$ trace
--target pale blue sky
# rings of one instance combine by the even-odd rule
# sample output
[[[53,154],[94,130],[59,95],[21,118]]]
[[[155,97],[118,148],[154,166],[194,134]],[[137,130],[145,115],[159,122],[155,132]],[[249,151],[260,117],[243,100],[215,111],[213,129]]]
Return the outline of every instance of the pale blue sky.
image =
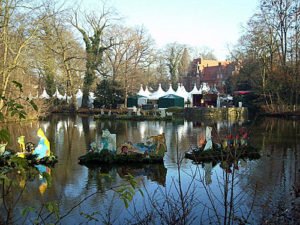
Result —
[[[119,14],[125,18],[125,23],[130,26],[143,25],[148,31],[155,41],[158,47],[163,47],[165,44],[175,42],[182,44],[186,44],[193,47],[199,47],[206,46],[212,49],[219,60],[224,60],[228,52],[228,45],[231,46],[236,43],[241,34],[241,26],[246,24],[249,18],[255,13],[259,0],[110,0],[106,2],[118,11]],[[86,6],[91,5],[96,0],[83,0],[82,3]]]

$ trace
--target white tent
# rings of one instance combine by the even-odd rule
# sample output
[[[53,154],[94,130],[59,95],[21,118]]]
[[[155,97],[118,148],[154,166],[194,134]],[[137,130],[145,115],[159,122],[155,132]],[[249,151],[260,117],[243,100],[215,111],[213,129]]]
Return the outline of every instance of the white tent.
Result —
[[[71,99],[73,97],[71,96],[67,96],[66,92],[63,97],[63,100],[67,100],[68,103]]]
[[[88,96],[89,100],[89,104],[88,104],[90,108],[94,108],[94,104],[93,106],[94,100],[97,98],[95,97],[93,92],[89,92],[89,98]]]
[[[144,89],[143,90],[143,85],[141,84],[139,92],[136,94],[142,96],[146,96],[146,93]]]
[[[213,93],[218,94],[219,94],[219,91],[218,91],[215,83],[214,85],[211,89],[210,91]]]
[[[218,93],[216,107],[219,108],[220,108],[221,105],[220,100],[220,95]]]
[[[77,106],[80,107],[81,107],[82,103],[82,98],[83,94],[81,90],[82,89],[78,89],[77,94],[76,92]]]
[[[188,100],[189,96],[189,95],[185,88],[182,84],[179,84],[177,89],[176,91],[176,95],[181,96],[179,97],[183,97],[185,102]]]
[[[149,100],[157,100],[161,97],[167,94],[166,93],[162,88],[160,83],[157,90],[157,91],[153,93],[149,96]]]
[[[170,94],[176,95],[176,93],[172,87],[172,84],[169,84],[169,88],[165,94],[166,95],[172,95]]]
[[[152,94],[149,90],[147,85],[146,88],[145,88],[143,96],[147,97],[148,99],[151,94],[152,96]]]
[[[181,92],[181,83],[178,83],[178,85],[177,89],[175,93],[176,95],[180,96]]]
[[[53,97],[58,99],[61,100],[65,97],[64,96],[60,94],[57,88],[56,89],[56,90],[54,94],[53,93]]]
[[[39,98],[44,99],[49,99],[50,97],[46,91],[44,87],[44,89],[42,93],[39,97]]]
[[[204,92],[208,93],[210,90],[210,88],[208,84],[206,83],[202,83],[201,87],[200,88],[202,92]]]
[[[190,100],[193,106],[193,95],[199,94],[203,94],[202,93],[201,89],[198,90],[196,84],[197,83],[195,83],[193,88],[191,92],[188,93],[188,97]]]

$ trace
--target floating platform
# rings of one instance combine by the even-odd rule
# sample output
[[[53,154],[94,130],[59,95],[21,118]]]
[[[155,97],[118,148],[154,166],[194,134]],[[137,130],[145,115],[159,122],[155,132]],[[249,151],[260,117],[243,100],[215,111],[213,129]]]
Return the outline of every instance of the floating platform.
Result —
[[[259,152],[256,148],[249,146],[242,146],[244,147],[240,147],[234,148],[235,147],[225,149],[219,148],[215,148],[210,150],[204,151],[203,149],[195,148],[190,150],[185,153],[185,158],[191,159],[192,160],[196,163],[209,162],[220,162],[226,160],[231,160],[233,161],[239,159],[258,159],[261,157]]]
[[[84,164],[82,165],[91,164],[96,164],[94,165],[101,164],[134,164],[138,163],[142,164],[146,164],[163,163],[163,156],[155,155],[130,154],[116,154],[108,150],[104,149],[100,152],[89,152],[84,155],[79,157],[79,164]]]
[[[124,143],[117,148],[116,147],[116,134],[111,134],[108,130],[104,130],[100,141],[96,141],[91,143],[91,148],[86,154],[79,157],[79,163],[82,164],[130,164],[135,163],[133,164],[141,163],[146,164],[163,163],[163,159],[166,151],[167,151],[165,137],[164,133],[148,137],[144,142],[134,143],[128,142],[130,141]]]
[[[15,165],[17,160],[18,161],[20,162],[22,160],[26,163],[31,166],[38,165],[43,165],[51,167],[55,167],[54,166],[58,161],[57,156],[52,154],[49,156],[44,157],[39,159],[37,154],[27,153],[22,153],[22,157],[20,154],[13,153],[12,151],[7,150],[1,155],[0,156],[0,167],[5,166],[9,166],[14,167],[14,163]]]

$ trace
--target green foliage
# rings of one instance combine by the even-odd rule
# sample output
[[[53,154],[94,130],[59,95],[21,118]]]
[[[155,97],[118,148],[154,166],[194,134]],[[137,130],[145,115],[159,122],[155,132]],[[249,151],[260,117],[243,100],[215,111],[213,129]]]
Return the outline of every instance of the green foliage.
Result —
[[[29,206],[24,208],[21,210],[21,215],[24,217],[28,216],[29,213],[30,215],[30,213],[35,211],[35,208]]]
[[[59,206],[57,202],[47,202],[45,205],[46,208],[49,212],[54,214],[57,219],[59,219],[60,215],[59,210]]]
[[[27,97],[27,100],[32,107],[35,111],[38,111],[38,107],[37,106],[33,100],[29,100]]]
[[[46,89],[47,93],[51,96],[54,94],[55,90],[54,74],[48,70],[45,70],[45,77]]]
[[[46,181],[49,188],[52,184],[52,178],[50,174],[46,172],[43,172],[42,175],[43,178],[47,180]]]
[[[97,212],[93,212],[89,214],[82,212],[79,214],[82,216],[86,219],[87,219],[87,222],[96,221],[94,222],[99,222],[99,220],[94,216],[96,215],[100,215],[100,213],[96,211]]]
[[[8,98],[5,96],[0,96],[0,98],[3,102],[3,108],[0,109],[0,122],[5,120],[5,116],[4,115],[1,111],[4,108],[6,108],[8,115],[12,117],[16,116],[20,119],[25,119],[27,115],[26,110],[25,112],[24,102],[25,100],[25,103],[31,105],[34,110],[37,111],[38,109],[37,105],[35,104],[33,100],[31,100],[28,98],[24,99],[21,97],[12,98]],[[10,137],[8,130],[4,128],[0,130],[0,143],[5,143],[9,142],[9,135]],[[19,92],[20,97],[23,92],[23,88],[22,84],[16,81],[12,81],[12,82],[15,86]]]
[[[22,84],[14,80],[12,82],[15,86],[18,90],[19,89],[20,92],[23,92],[22,85]]]
[[[0,144],[1,142],[4,143],[8,143],[10,139],[10,135],[8,130],[6,129],[1,129],[0,132]]]
[[[123,103],[123,93],[121,90],[119,83],[108,80],[109,79],[104,79],[98,84],[97,85],[95,93],[95,97],[96,97],[94,104],[96,108],[100,108],[100,107],[104,106],[107,108],[111,108],[109,107],[116,108],[117,104],[119,104]]]
[[[126,180],[129,184],[129,186],[123,186],[116,190],[116,191],[119,195],[120,199],[124,202],[125,207],[128,208],[129,204],[129,202],[131,202],[135,193],[135,189],[137,188],[137,182],[131,174],[129,174],[125,176]],[[141,189],[138,189],[142,196],[144,196],[144,195]]]

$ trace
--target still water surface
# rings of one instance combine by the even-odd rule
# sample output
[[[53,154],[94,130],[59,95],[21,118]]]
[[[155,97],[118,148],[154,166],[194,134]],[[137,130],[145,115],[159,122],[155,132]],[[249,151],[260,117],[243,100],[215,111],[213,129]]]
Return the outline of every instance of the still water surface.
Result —
[[[188,224],[222,224],[232,218],[234,225],[243,220],[253,224],[261,224],[267,221],[276,221],[293,224],[297,224],[297,216],[293,206],[293,187],[300,185],[299,170],[300,148],[299,144],[300,132],[300,122],[277,119],[262,119],[258,121],[236,122],[229,121],[209,122],[198,121],[194,122],[184,120],[176,121],[96,121],[91,117],[73,117],[56,115],[45,121],[8,125],[13,141],[23,134],[27,140],[37,144],[38,140],[36,133],[39,127],[43,129],[51,144],[51,149],[58,157],[58,163],[51,170],[52,183],[42,188],[43,180],[38,178],[27,182],[25,189],[13,210],[12,220],[16,224],[26,223],[31,224],[36,217],[43,218],[47,224],[58,220],[55,215],[48,216],[48,211],[40,207],[44,204],[51,202],[59,205],[59,224],[103,224],[107,222],[114,224],[167,224],[179,218],[185,218]],[[90,168],[78,164],[78,157],[86,153],[90,143],[101,136],[103,129],[108,129],[113,133],[117,134],[117,145],[126,141],[139,142],[149,136],[165,132],[168,151],[164,159],[164,165],[151,165],[136,167],[125,166],[108,168],[100,167]],[[250,144],[260,149],[261,158],[257,160],[239,160],[236,165],[226,172],[220,165],[204,164],[194,164],[191,160],[183,158],[184,152],[199,142],[199,134],[204,131],[206,124],[213,127],[213,139],[219,140],[230,133],[238,132],[241,127],[246,128],[250,135]],[[136,178],[138,187],[132,200],[127,208],[116,191],[126,183],[126,176],[129,172]],[[31,206],[32,210],[26,218],[21,216],[21,209]],[[13,149],[18,149],[16,140],[8,148]],[[5,215],[3,203],[1,203],[1,215]]]

